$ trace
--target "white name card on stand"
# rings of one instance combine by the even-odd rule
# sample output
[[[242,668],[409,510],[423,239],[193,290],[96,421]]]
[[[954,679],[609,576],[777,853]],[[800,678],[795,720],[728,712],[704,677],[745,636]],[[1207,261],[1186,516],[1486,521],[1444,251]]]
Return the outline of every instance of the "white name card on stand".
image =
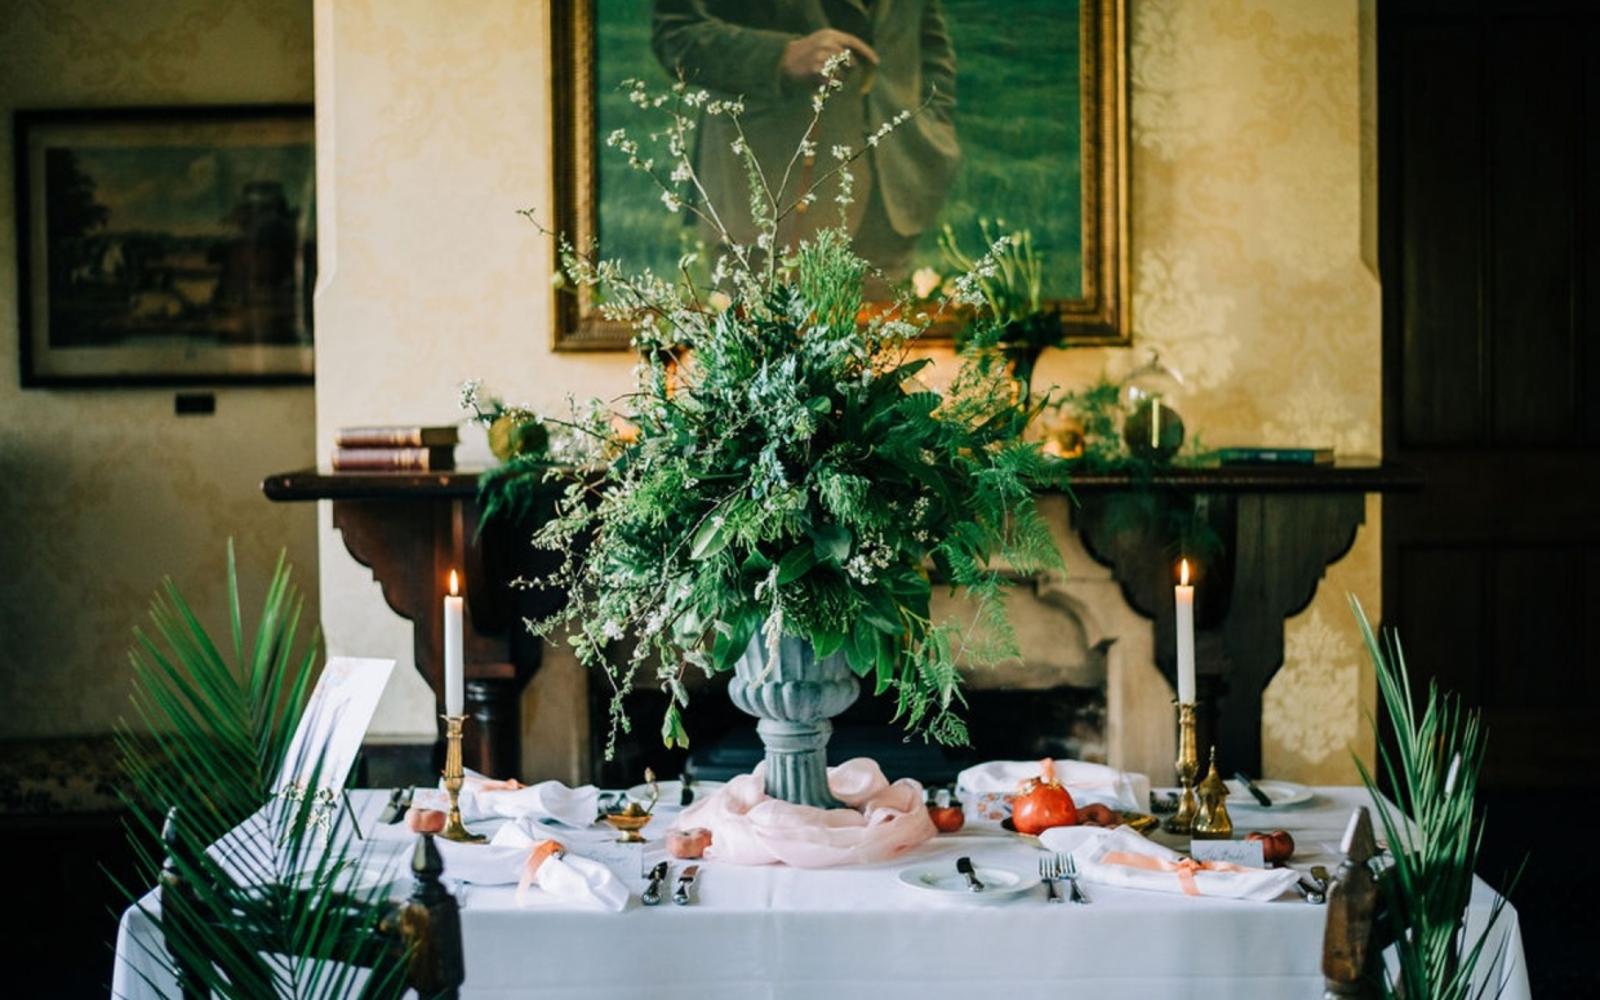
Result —
[[[1255,869],[1265,868],[1263,844],[1259,841],[1219,840],[1206,840],[1196,839],[1191,842],[1191,856],[1198,861],[1205,862],[1218,861]]]
[[[391,659],[336,657],[329,659],[304,709],[275,786],[279,791],[292,786],[306,791],[315,776],[316,790],[337,794],[345,785],[383,691],[396,663]]]

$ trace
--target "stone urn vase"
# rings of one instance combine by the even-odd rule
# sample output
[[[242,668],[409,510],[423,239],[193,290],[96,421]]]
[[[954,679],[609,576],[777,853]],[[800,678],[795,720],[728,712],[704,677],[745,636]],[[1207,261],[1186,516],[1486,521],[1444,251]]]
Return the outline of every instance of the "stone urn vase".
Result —
[[[766,791],[772,797],[793,803],[829,808],[841,805],[829,794],[826,771],[826,747],[832,731],[831,718],[846,710],[859,696],[859,683],[850,670],[842,651],[818,659],[809,640],[785,636],[778,643],[776,657],[769,660],[766,638],[758,631],[736,663],[728,694],[736,707],[758,719],[757,730],[765,747]]]

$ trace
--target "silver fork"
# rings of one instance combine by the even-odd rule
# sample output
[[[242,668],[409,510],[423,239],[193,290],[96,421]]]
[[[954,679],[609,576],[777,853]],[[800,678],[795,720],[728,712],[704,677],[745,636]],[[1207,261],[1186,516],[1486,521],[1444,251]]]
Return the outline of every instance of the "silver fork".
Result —
[[[1044,857],[1039,860],[1039,866],[1040,879],[1047,889],[1047,901],[1051,903],[1061,903],[1063,899],[1056,887],[1056,882],[1061,876],[1054,857]]]
[[[1079,884],[1077,871],[1074,859],[1070,854],[1057,854],[1057,862],[1064,868],[1064,876],[1070,887],[1071,897],[1074,903],[1087,904],[1091,902],[1089,897]]]

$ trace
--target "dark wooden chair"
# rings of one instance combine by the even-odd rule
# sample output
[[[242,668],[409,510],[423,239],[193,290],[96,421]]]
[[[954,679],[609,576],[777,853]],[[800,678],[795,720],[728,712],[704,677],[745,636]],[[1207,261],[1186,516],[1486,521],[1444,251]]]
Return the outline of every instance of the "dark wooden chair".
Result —
[[[404,982],[422,998],[456,999],[465,975],[461,922],[457,902],[440,881],[444,863],[430,833],[418,836],[411,863],[415,883],[409,898],[378,904],[383,908],[374,924],[360,919],[351,923],[373,929],[355,934],[338,949],[343,963],[370,969],[391,969],[404,965]],[[159,886],[162,909],[162,927],[184,1000],[203,1000],[210,995],[201,970],[189,966],[170,943],[173,936],[185,934],[184,919],[198,919],[191,888],[180,873],[197,869],[192,865],[179,862],[187,843],[180,835],[181,813],[175,808],[169,812],[163,833],[166,858]],[[228,939],[250,955],[268,954],[275,949],[266,933],[231,919],[226,926]],[[334,904],[348,906],[356,916],[365,904],[353,900]],[[218,918],[207,916],[215,927]]]

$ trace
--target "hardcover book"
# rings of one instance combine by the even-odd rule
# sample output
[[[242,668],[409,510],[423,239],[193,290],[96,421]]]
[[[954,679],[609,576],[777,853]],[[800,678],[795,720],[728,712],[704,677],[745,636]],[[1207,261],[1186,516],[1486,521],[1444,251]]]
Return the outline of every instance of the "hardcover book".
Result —
[[[450,446],[438,447],[362,448],[336,447],[333,453],[332,463],[334,471],[446,471],[454,468],[454,449]]]
[[[458,441],[458,430],[456,426],[377,426],[341,428],[338,432],[335,443],[337,447],[359,449],[384,448],[434,448],[455,445]]]
[[[1221,465],[1331,465],[1334,461],[1334,450],[1329,448],[1286,447],[1229,447],[1217,449],[1218,460]]]

